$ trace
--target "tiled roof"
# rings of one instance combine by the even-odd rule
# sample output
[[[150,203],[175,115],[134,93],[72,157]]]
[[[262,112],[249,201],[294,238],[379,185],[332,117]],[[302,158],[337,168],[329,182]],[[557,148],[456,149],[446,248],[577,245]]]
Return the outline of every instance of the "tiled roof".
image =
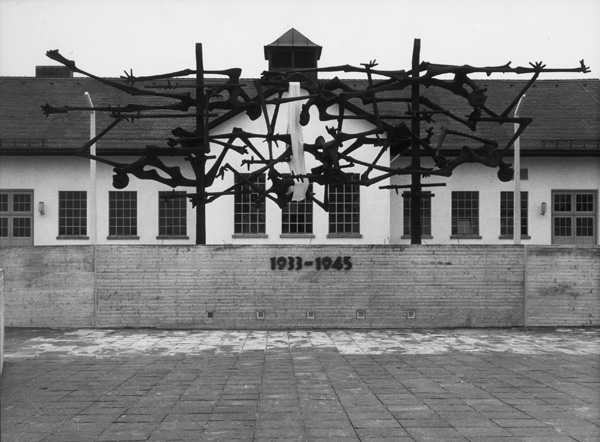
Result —
[[[1,149],[24,145],[29,139],[31,147],[45,147],[49,149],[75,149],[82,146],[89,139],[90,113],[85,111],[44,116],[41,106],[47,103],[53,106],[89,107],[89,103],[84,94],[88,91],[95,106],[112,106],[141,103],[145,98],[137,98],[88,78],[51,79],[31,78],[5,78],[0,79],[0,131]],[[99,143],[97,147],[117,147],[121,148],[136,147],[140,139],[146,144],[163,144],[170,133],[172,121],[166,122],[162,120],[148,119],[135,121],[135,123],[122,122]],[[106,112],[96,112],[97,133],[110,124],[112,120]]]
[[[81,77],[58,79],[0,77],[0,154],[19,149],[56,152],[81,147],[89,138],[89,112],[72,112],[44,117],[40,105],[85,107],[89,105],[84,93],[89,92],[95,106],[114,106],[148,102],[148,98],[132,96],[91,79]],[[524,154],[575,155],[600,155],[600,79],[578,80],[538,80],[527,93],[519,112],[520,116],[533,118],[533,122],[521,136],[521,145]],[[176,119],[148,119],[121,123],[97,144],[99,149],[140,150],[147,144],[164,145],[177,125],[192,131],[194,118]],[[488,89],[487,106],[499,114],[511,101],[527,80],[498,80],[484,79],[475,82]],[[422,94],[435,103],[463,117],[473,110],[462,99],[443,89],[431,87],[422,89]],[[479,123],[477,135],[498,140],[501,144],[510,138],[513,132],[512,123],[501,126]],[[407,111],[406,103],[385,101],[378,106],[381,115],[401,115]],[[187,79],[170,80],[174,93],[193,92],[194,81]],[[443,125],[452,129],[468,132],[466,128],[442,115],[433,115],[436,125]],[[97,112],[97,133],[113,121],[106,113]],[[364,89],[366,80],[342,80],[351,88]],[[446,148],[458,148],[463,140],[448,136],[445,144]],[[241,80],[251,97],[256,95],[252,80]],[[372,107],[352,98],[351,103],[370,112]],[[408,97],[409,91],[387,92],[386,97],[401,96]],[[154,98],[156,103],[173,103],[172,99]],[[428,128],[431,124],[422,123],[422,129]],[[154,86],[166,83],[157,80]]]
[[[600,156],[600,79],[585,80],[539,80],[528,90],[519,110],[519,116],[534,119],[521,136],[521,149],[531,152],[578,153],[589,152]],[[486,80],[474,80],[479,87],[487,87],[487,96],[486,107],[498,114],[502,113],[515,98],[528,81],[524,80]],[[449,110],[464,120],[473,111],[464,98],[459,97],[444,89],[433,87],[427,88],[421,87],[421,95],[428,98],[437,105]],[[509,140],[514,132],[514,125],[510,123],[503,124],[478,122],[476,136],[497,140],[501,146]],[[441,114],[433,115],[434,124],[422,123],[421,128],[443,126],[447,128],[473,134],[463,125]],[[397,115],[407,111],[407,103],[389,103],[381,112]],[[458,148],[465,140],[454,136],[447,136],[444,146],[448,148]],[[395,96],[410,97],[410,90],[395,92]],[[513,111],[508,116],[514,116]]]
[[[534,119],[521,136],[521,146],[524,151],[558,151],[563,150],[592,151],[600,155],[600,80],[538,80],[527,92],[519,110],[519,116]],[[497,80],[477,81],[479,86],[487,87],[487,98],[486,106],[497,113],[502,112],[515,97],[526,81]],[[477,131],[478,136],[495,139],[500,143],[508,141],[514,133],[514,125],[511,123],[500,125],[493,123],[478,123]],[[465,100],[443,90],[424,91],[424,95],[437,93],[441,104],[446,108],[463,111],[455,113],[465,116],[473,109],[465,105]],[[448,124],[449,127],[465,131],[463,126],[442,116],[438,118],[433,117],[441,124]]]

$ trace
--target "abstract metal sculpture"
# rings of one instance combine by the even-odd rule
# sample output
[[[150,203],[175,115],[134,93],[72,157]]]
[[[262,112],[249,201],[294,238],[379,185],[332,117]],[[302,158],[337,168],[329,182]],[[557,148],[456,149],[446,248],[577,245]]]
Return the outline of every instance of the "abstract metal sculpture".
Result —
[[[579,67],[570,69],[548,69],[541,63],[534,63],[527,67],[510,68],[510,63],[493,67],[454,66],[420,62],[420,40],[415,38],[411,70],[385,71],[376,69],[375,60],[357,67],[347,65],[322,68],[298,69],[281,72],[265,71],[260,79],[254,80],[255,98],[245,91],[240,69],[204,70],[201,44],[196,44],[196,69],[138,78],[130,71],[119,81],[97,77],[77,67],[74,61],[66,59],[56,50],[47,52],[48,57],[68,67],[71,71],[87,76],[130,95],[172,101],[167,104],[131,104],[119,107],[54,107],[47,104],[42,106],[45,115],[90,110],[109,113],[114,121],[74,153],[113,166],[115,188],[127,187],[130,174],[139,179],[150,179],[172,187],[190,187],[195,190],[186,194],[197,208],[196,244],[206,244],[205,205],[222,196],[234,194],[247,186],[259,195],[258,205],[267,197],[283,208],[292,200],[293,188],[300,181],[326,186],[325,199],[319,202],[312,193],[305,195],[328,211],[327,187],[348,183],[363,186],[373,185],[396,175],[411,175],[411,184],[406,186],[392,185],[380,187],[388,189],[411,188],[405,195],[411,199],[411,244],[421,243],[420,204],[422,188],[446,184],[421,184],[421,177],[438,176],[449,177],[457,166],[466,163],[477,163],[498,169],[498,178],[504,182],[512,179],[514,171],[504,160],[517,138],[532,121],[528,118],[509,117],[520,99],[543,72],[589,72],[582,59]],[[145,118],[163,118],[195,117],[195,126],[189,129],[175,127],[165,146],[147,145],[145,156],[131,163],[121,163],[89,153],[90,147],[122,122]],[[281,104],[303,102],[298,118],[301,126],[309,124],[311,107],[316,107],[320,121],[338,122],[311,143],[302,143],[303,151],[312,155],[320,164],[308,173],[284,176],[274,168],[277,164],[289,162],[295,154],[290,133],[277,134],[275,127]],[[495,112],[487,104],[486,88],[479,87],[468,75],[476,73],[509,73],[534,75],[503,110]],[[265,133],[251,133],[237,127],[227,134],[211,134],[212,126],[225,117],[245,112],[251,120],[264,119]],[[466,118],[432,101],[421,91],[421,87],[441,88],[464,100],[471,110]],[[196,75],[195,93],[158,92],[135,86],[148,81],[167,80],[166,89],[172,89],[171,78]],[[518,124],[519,128],[502,147],[497,141],[474,135],[479,125],[489,123],[499,125],[506,123]],[[319,82],[301,77],[310,72],[351,72],[367,76],[363,89],[352,88],[337,77]],[[462,146],[457,156],[450,158],[442,150],[447,135],[484,143],[479,147]],[[461,124],[473,134],[442,127],[437,135],[432,127],[421,133],[421,122],[432,123],[437,114]],[[192,167],[195,177],[186,177],[179,167],[165,165],[160,156],[183,156]],[[242,156],[241,166],[253,164],[262,166],[245,175],[224,160],[229,151]],[[220,192],[208,192],[216,178],[230,172],[237,178],[235,184]],[[381,162],[385,152],[390,152],[411,158],[410,165],[395,168]],[[344,133],[344,122],[355,118],[370,123],[371,129],[356,133]],[[383,115],[379,109],[389,102],[406,103],[407,112]],[[309,95],[282,97],[289,89],[292,77]],[[361,161],[353,153],[366,146],[376,152],[372,162]],[[204,75],[226,76],[227,80],[207,88]],[[271,185],[263,190],[254,184],[254,178],[266,173]],[[342,170],[357,165],[367,168],[358,179]],[[421,165],[421,153],[432,159],[434,168],[426,168]],[[267,142],[268,155],[254,145],[253,141]],[[283,152],[275,153],[279,143],[286,144]],[[214,149],[222,149],[218,155],[210,155]],[[433,136],[437,137],[437,147],[431,144]],[[449,81],[438,77],[452,75]],[[411,120],[410,128],[402,120]],[[406,90],[410,95],[397,95]],[[376,82],[373,76],[384,77]]]

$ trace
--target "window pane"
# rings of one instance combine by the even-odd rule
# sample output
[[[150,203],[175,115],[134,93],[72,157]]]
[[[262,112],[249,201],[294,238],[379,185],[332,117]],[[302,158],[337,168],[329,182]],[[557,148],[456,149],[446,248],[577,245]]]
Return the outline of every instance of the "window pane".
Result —
[[[594,194],[576,194],[576,212],[594,212]]]
[[[568,212],[572,211],[571,194],[562,194],[558,193],[554,195],[554,212]]]
[[[32,212],[32,193],[13,193],[13,212]]]
[[[521,192],[521,235],[528,235],[528,192]]]
[[[282,210],[282,233],[287,234],[296,233],[309,234],[313,233],[312,219],[313,209],[313,203],[307,199],[300,201],[290,201]],[[312,194],[312,185],[310,185],[306,194]]]
[[[510,236],[514,236],[514,192],[501,192],[500,219],[500,224],[501,228],[500,235]]]
[[[59,191],[59,236],[83,236],[87,235],[87,193],[84,191]]]
[[[554,220],[554,236],[572,236],[571,223],[572,219],[563,217],[556,217]]]
[[[330,186],[328,195],[330,204],[329,211],[329,233],[352,233],[356,234],[360,233],[360,186],[352,183],[345,183],[345,184],[334,186]],[[359,180],[359,174],[352,174],[350,180]]]
[[[581,236],[590,237],[594,236],[594,217],[577,217],[576,220],[576,236]]]
[[[187,236],[187,200],[185,192],[159,192],[159,236]]]
[[[9,194],[7,193],[0,193],[0,212],[8,212],[9,210]]]
[[[505,236],[514,236],[514,192],[501,192],[500,199],[500,235]],[[521,235],[527,235],[528,229],[528,219],[527,215],[528,209],[528,192],[521,192]]]
[[[14,217],[12,221],[13,223],[13,237],[27,238],[31,237],[31,221],[32,221],[31,217]]]
[[[111,191],[109,194],[109,235],[114,236],[133,236],[137,235],[137,192],[121,192]]]
[[[478,192],[452,192],[452,235],[478,235],[479,231],[478,226],[478,208],[479,204],[478,199]]]
[[[9,222],[9,218],[7,217],[1,217],[0,220],[0,237],[4,237],[5,238],[9,236],[9,228],[8,226]]]
[[[255,188],[241,179],[236,177],[236,184],[241,184],[236,189],[234,196],[234,233],[239,234],[245,234],[249,233],[256,234],[261,234],[266,232],[266,227],[265,218],[266,210],[264,202],[260,201],[262,204],[257,205],[254,201],[259,201],[263,196],[259,194]],[[242,176],[247,180],[251,178],[251,183],[258,188],[261,192],[265,190],[265,174],[252,178],[250,173]],[[239,215],[242,215],[240,220]]]

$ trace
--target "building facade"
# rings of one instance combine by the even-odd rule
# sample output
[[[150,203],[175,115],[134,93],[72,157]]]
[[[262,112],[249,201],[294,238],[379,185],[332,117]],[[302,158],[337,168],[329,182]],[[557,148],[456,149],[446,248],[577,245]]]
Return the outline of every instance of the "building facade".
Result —
[[[4,205],[0,214],[3,223],[2,244],[6,246],[80,244],[195,244],[195,207],[179,193],[191,188],[175,189],[155,181],[132,179],[124,190],[113,189],[113,168],[105,164],[79,158],[62,151],[55,155],[38,150],[36,154],[27,154],[27,147],[13,147],[9,154],[0,156],[0,194]],[[258,208],[251,193],[220,197],[206,206],[207,244],[382,244],[390,241],[390,200],[387,193],[376,186],[364,188],[352,185],[329,188],[330,211],[326,212],[316,203],[309,201],[293,202],[283,209],[269,198]],[[259,133],[266,131],[263,120],[252,121],[243,113],[214,128],[212,134],[226,134],[241,126],[246,132]],[[326,132],[326,123],[319,121],[317,110],[311,111],[311,124],[302,130],[304,139],[313,141]],[[217,193],[234,185],[234,176],[230,174],[216,180],[209,192]],[[193,176],[190,166],[182,158],[166,158],[167,165],[180,167],[184,175]],[[374,128],[368,123],[357,120],[347,125],[349,132],[361,132]],[[370,164],[377,152],[364,150],[356,155],[357,159]],[[324,186],[313,185],[310,190],[319,202],[325,199]],[[223,163],[240,166],[241,158],[233,153],[226,155]],[[279,114],[277,127],[283,132],[288,121],[284,108]],[[122,163],[133,162],[137,157],[118,155],[107,158]],[[319,163],[307,155],[306,168],[316,167]],[[243,169],[249,172],[259,169],[261,164],[250,164]],[[284,163],[277,168],[281,174],[291,173]],[[351,173],[363,173],[367,166],[358,166]],[[267,183],[266,175],[255,185],[264,187]],[[274,146],[282,153],[285,146]],[[380,185],[389,184],[389,179],[381,181]],[[102,153],[102,142],[96,148]],[[389,163],[389,154],[382,159]],[[272,106],[268,110],[272,116]]]
[[[195,244],[196,209],[179,191],[156,181],[132,179],[125,189],[113,188],[113,167],[77,157],[72,152],[90,139],[90,112],[44,117],[39,106],[45,103],[87,106],[87,92],[96,105],[114,105],[124,98],[109,88],[85,77],[53,78],[54,72],[40,69],[38,78],[0,78],[0,247],[96,244]],[[539,80],[528,93],[520,113],[534,121],[520,139],[521,242],[525,244],[599,244],[598,227],[600,175],[600,80]],[[330,212],[325,211],[315,202],[304,200],[281,208],[271,199],[257,205],[251,187],[234,195],[217,198],[206,207],[207,244],[410,244],[410,204],[403,191],[381,187],[410,185],[408,176],[396,176],[367,187],[348,185],[330,187],[326,196],[324,187],[313,183],[311,190],[317,200],[330,199]],[[422,241],[426,244],[506,244],[514,242],[514,182],[499,182],[495,169],[476,164],[462,164],[449,178],[428,178],[423,181],[444,185],[428,188],[422,202]],[[159,122],[139,121],[102,138],[96,147],[98,153],[117,162],[128,163],[143,155],[145,144],[165,144],[171,127]],[[288,59],[291,68],[315,66],[322,49],[293,29],[264,49],[271,68],[285,68]],[[252,120],[242,112],[211,127],[211,134],[228,134],[235,128],[260,134],[267,130],[263,119]],[[525,83],[521,80],[485,80],[490,102],[503,100]],[[309,124],[303,128],[304,141],[311,144],[319,136],[327,136],[327,122],[320,121],[318,113],[313,107]],[[361,133],[375,127],[366,120],[355,119],[344,126],[348,133]],[[379,159],[392,167],[406,166],[411,158],[386,153]],[[216,194],[234,185],[232,174],[217,179],[209,191]],[[366,164],[375,160],[378,150],[362,148],[354,155]],[[164,158],[165,163],[180,167],[184,175],[193,173],[182,157]],[[289,119],[285,105],[277,119],[277,133],[285,133]],[[504,142],[509,138],[512,126],[485,135]],[[453,107],[452,97],[432,92],[432,100]],[[446,149],[449,155],[460,151],[462,140],[450,139]],[[241,157],[229,153],[222,163],[240,168]],[[266,176],[253,183],[259,187],[270,185]],[[350,172],[362,175],[366,166],[357,165]],[[110,123],[98,115],[98,129]],[[285,164],[278,166],[278,173],[290,173]],[[246,171],[258,170],[259,164],[247,164]],[[319,166],[308,155],[307,168]],[[405,109],[389,107],[388,111],[402,113]],[[273,118],[273,107],[268,105],[268,114]],[[266,143],[256,143],[266,151]],[[444,125],[443,115],[437,123]]]

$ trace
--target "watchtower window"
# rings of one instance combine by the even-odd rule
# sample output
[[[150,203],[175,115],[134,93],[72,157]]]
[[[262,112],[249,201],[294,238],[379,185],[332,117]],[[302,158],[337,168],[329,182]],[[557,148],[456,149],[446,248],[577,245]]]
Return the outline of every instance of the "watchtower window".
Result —
[[[316,67],[316,59],[314,50],[310,49],[304,49],[288,48],[286,49],[273,49],[271,55],[271,69],[294,69],[311,68]]]
[[[291,49],[280,49],[278,50],[272,50],[271,69],[292,68],[293,66],[293,58]]]
[[[315,52],[312,50],[304,50],[298,49],[293,52],[294,64],[294,68],[311,68],[316,67]]]

